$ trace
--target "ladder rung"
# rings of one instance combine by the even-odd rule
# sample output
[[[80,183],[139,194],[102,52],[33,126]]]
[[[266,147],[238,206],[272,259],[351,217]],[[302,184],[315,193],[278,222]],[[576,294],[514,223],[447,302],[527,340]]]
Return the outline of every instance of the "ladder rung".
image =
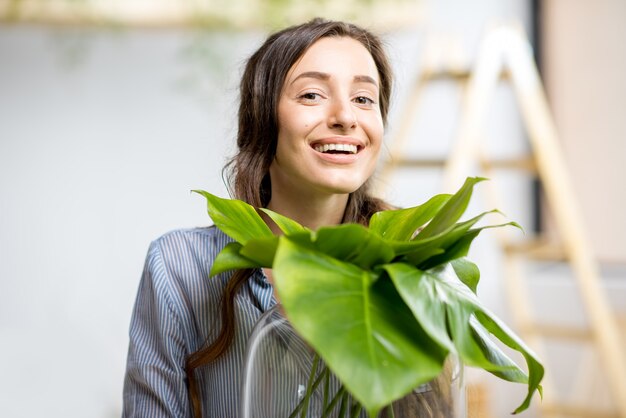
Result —
[[[463,81],[467,81],[471,74],[470,70],[466,69],[447,68],[440,68],[436,69],[426,69],[422,72],[421,77],[422,81],[445,80]],[[511,75],[509,71],[504,70],[500,72],[499,79],[502,80],[506,80],[511,79]]]
[[[492,169],[510,169],[523,170],[535,173],[537,172],[537,167],[534,159],[530,157],[523,157],[519,158],[511,158],[495,159],[481,160],[480,164],[485,170]]]
[[[590,329],[570,326],[539,324],[528,324],[522,328],[524,333],[529,334],[542,335],[540,336],[556,339],[581,341],[590,340],[594,337]]]
[[[550,261],[563,261],[567,259],[567,253],[564,247],[557,243],[546,242],[544,239],[533,239],[519,242],[505,244],[504,249],[505,253],[514,254],[520,254],[537,260]]]
[[[442,68],[430,69],[426,68],[421,75],[422,81],[444,80],[463,81],[467,81],[470,77],[471,73],[469,69],[455,68]],[[511,73],[507,70],[502,70],[499,76],[500,80],[511,80]]]
[[[443,80],[447,80],[466,81],[470,76],[471,72],[466,69],[433,69],[435,70],[426,69],[421,75],[423,81]]]
[[[536,166],[535,162],[532,158],[524,157],[523,158],[493,159],[481,161],[481,164],[484,169],[511,169],[524,170],[532,172],[536,172]],[[409,167],[414,168],[427,167],[440,168],[444,167],[447,162],[445,159],[434,158],[430,159],[426,158],[415,158],[395,157],[391,159],[392,163],[400,167]]]
[[[541,403],[540,408],[544,415],[551,415],[560,416],[564,415],[570,418],[619,418],[619,415],[615,412],[594,409],[583,406],[579,406],[567,404],[555,403]]]
[[[446,160],[433,158],[434,159],[412,158],[408,158],[401,157],[397,158],[391,158],[391,163],[399,167],[417,168],[421,167],[425,167],[442,168],[446,164]]]

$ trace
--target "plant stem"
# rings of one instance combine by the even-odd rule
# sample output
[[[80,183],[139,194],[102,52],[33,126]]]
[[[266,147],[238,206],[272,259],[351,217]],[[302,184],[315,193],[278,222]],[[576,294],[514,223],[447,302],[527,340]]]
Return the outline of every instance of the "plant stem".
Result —
[[[389,417],[391,418],[395,418],[394,409],[393,411],[393,406],[391,403],[387,408],[387,409],[389,413]]]
[[[300,418],[306,418],[308,411],[309,404],[311,393],[312,395],[313,390],[312,386],[316,375],[317,369],[320,359],[319,355],[316,353],[314,358],[312,367],[311,371],[307,385],[307,390],[304,401],[303,408],[301,412]]]
[[[357,418],[362,409],[362,405],[357,401],[354,401],[351,412],[350,418]]]
[[[345,390],[341,398],[340,410],[338,416],[338,417],[343,418],[345,414],[348,409],[348,402],[349,404],[348,397],[349,393]]]
[[[328,418],[329,415],[339,400],[343,395],[346,390],[345,387],[341,386],[341,387],[335,395],[331,401],[330,404],[327,405],[325,411],[324,409],[323,415],[319,418]]]
[[[323,400],[323,404],[321,405],[325,406],[327,404],[328,400],[330,383],[330,372],[328,368],[329,367],[325,367],[324,374],[324,379]]]
[[[305,395],[305,396],[294,409],[290,415],[289,414],[289,418],[296,418],[298,413],[302,408],[304,404],[305,400],[309,399],[311,395]],[[312,386],[311,393],[316,390],[319,385],[324,377],[328,375],[329,371],[326,367],[325,371],[318,376]]]
[[[294,409],[289,416],[289,418],[294,418],[298,415],[298,411],[302,410],[301,418],[306,418],[307,411],[309,408],[309,399],[311,399],[311,395],[320,383],[325,374],[326,376],[329,369],[325,369],[315,380],[315,383],[313,380],[317,371],[317,365],[319,364],[320,358],[318,354],[316,353],[313,359],[313,364],[311,367],[311,373],[309,376],[309,380],[306,386],[306,393],[303,398],[300,402]]]
[[[329,373],[328,368],[325,368],[323,372],[318,376],[317,377],[313,383],[313,388],[311,389],[311,393],[319,386],[322,381],[323,378],[328,376]],[[289,418],[296,418],[296,417],[302,408],[304,404],[305,399],[307,399],[311,396],[308,397],[306,395],[294,409],[289,416]],[[326,402],[324,402],[325,406]]]

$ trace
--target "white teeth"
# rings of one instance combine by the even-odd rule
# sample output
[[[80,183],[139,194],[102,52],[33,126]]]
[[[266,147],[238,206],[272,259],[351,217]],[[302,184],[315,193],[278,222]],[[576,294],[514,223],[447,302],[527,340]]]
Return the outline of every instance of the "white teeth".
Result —
[[[348,152],[354,154],[356,154],[359,148],[355,145],[349,144],[322,144],[324,145],[319,144],[314,147],[315,150],[319,152],[335,151],[339,151]]]

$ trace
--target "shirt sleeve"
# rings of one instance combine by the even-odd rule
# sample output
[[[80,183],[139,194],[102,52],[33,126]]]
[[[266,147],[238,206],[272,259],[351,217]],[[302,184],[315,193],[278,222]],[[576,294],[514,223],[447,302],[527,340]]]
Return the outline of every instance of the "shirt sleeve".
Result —
[[[164,263],[158,239],[150,245],[130,324],[130,339],[123,393],[123,418],[174,417],[191,417],[184,365],[187,352],[185,344],[184,331],[180,321],[181,315],[175,308],[172,282]]]

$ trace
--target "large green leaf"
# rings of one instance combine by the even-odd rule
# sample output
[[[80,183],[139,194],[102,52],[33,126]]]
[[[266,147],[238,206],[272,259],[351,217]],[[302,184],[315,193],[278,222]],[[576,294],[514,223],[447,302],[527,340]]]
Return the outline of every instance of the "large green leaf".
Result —
[[[350,391],[373,416],[384,406],[408,393],[411,389],[431,380],[441,372],[446,350],[439,347],[421,329],[389,280],[376,280],[374,273],[318,252],[304,248],[292,242],[286,237],[281,237],[274,262],[273,272],[276,288],[288,318],[305,339],[311,344]]]
[[[271,218],[284,233],[295,233],[305,231],[309,230],[295,221],[285,216],[273,211],[266,208],[258,208]]]
[[[470,318],[470,324],[474,337],[481,348],[484,354],[492,363],[502,365],[502,370],[490,371],[495,375],[505,380],[513,382],[527,384],[528,380],[527,374],[518,367],[500,348],[491,338],[489,333],[475,317]]]
[[[458,353],[466,364],[489,369],[492,365],[484,356],[480,348],[473,339],[469,326],[469,319],[475,307],[462,296],[463,290],[453,284],[443,280],[441,273],[437,276],[434,271],[422,271],[407,263],[394,263],[384,266],[400,295],[413,313],[415,318],[430,336],[443,346]]]
[[[244,244],[250,239],[273,235],[270,229],[252,206],[240,200],[223,199],[201,190],[193,190],[193,192],[203,195],[207,201],[207,206],[209,215],[217,227],[229,236],[239,243]]]
[[[466,221],[455,223],[451,225],[445,230],[435,235],[425,238],[420,233],[415,239],[408,241],[389,241],[389,243],[397,254],[401,255],[410,254],[415,260],[416,258],[425,259],[417,255],[423,250],[433,248],[440,248],[444,249],[449,247],[461,238],[474,225],[485,216],[498,211],[496,210],[490,210],[482,213]]]
[[[432,219],[435,215],[450,198],[450,194],[441,194],[433,197],[423,204],[418,206],[402,209],[381,211],[374,214],[370,219],[369,228],[380,235],[384,238],[390,240],[405,241],[410,240],[420,227]]]
[[[518,223],[511,222],[495,225],[490,225],[465,231],[461,236],[457,238],[457,234],[463,231],[464,228],[460,228],[449,235],[455,235],[456,241],[451,238],[442,244],[441,245],[445,250],[441,254],[437,254],[427,260],[423,260],[419,263],[416,263],[423,269],[429,269],[456,259],[467,256],[471,245],[473,241],[480,233],[482,231],[486,229],[502,227],[509,225],[519,227]]]
[[[458,221],[465,211],[472,195],[473,186],[479,182],[486,180],[485,178],[475,177],[468,177],[462,187],[452,196],[438,213],[434,217],[430,223],[417,235],[416,239],[423,239],[435,236],[445,231]]]
[[[541,390],[539,384],[543,376],[543,368],[532,351],[492,313],[482,306],[471,289],[464,284],[454,273],[453,269],[441,267],[427,271],[422,271],[409,264],[401,263],[393,263],[384,266],[402,298],[412,311],[416,319],[430,336],[443,346],[450,347],[451,343],[465,364],[471,365],[485,369],[505,379],[517,382],[528,383],[528,395],[515,412],[519,412],[527,408],[535,390]],[[525,358],[529,371],[528,377],[491,342],[485,336],[476,325],[472,325],[474,318],[496,338],[511,348],[521,353]],[[438,303],[445,307],[446,328],[443,323],[441,309],[432,307]],[[446,329],[449,335],[443,334]]]
[[[404,242],[392,242],[390,243],[395,252],[400,255],[405,255],[404,260],[424,270],[446,262],[452,259],[464,256],[463,248],[469,248],[469,245],[478,233],[471,232],[470,228],[486,215],[495,211],[487,211],[469,220],[453,224],[446,230],[436,235],[429,238]]]
[[[314,242],[316,249],[323,253],[344,261],[350,262],[360,267],[369,268],[374,265],[387,263],[393,259],[395,254],[391,246],[376,234],[373,233],[363,226],[358,224],[344,224],[331,227],[325,227],[319,228],[315,235]]]
[[[493,335],[509,347],[521,353],[525,360],[528,367],[528,390],[527,395],[523,402],[513,413],[518,413],[527,409],[535,390],[539,390],[540,396],[543,392],[540,383],[544,375],[544,368],[537,356],[526,344],[497,317],[486,309],[477,310],[476,315],[477,320]]]
[[[451,351],[456,353],[456,349],[447,331],[446,307],[445,303],[442,303],[441,298],[445,296],[432,281],[423,280],[426,273],[410,265],[402,263],[392,263],[382,267],[389,275],[400,295],[406,304],[411,310],[414,316],[429,336],[434,339],[437,343]]]
[[[477,292],[477,288],[480,278],[480,271],[476,265],[465,257],[455,259],[450,262],[458,278],[476,294]]]
[[[278,243],[278,237],[273,235],[268,237],[256,238],[248,240],[246,244],[242,246],[240,253],[241,255],[258,263],[260,267],[271,267],[273,262],[274,257]]]
[[[518,223],[512,222],[507,222],[507,223],[496,225],[489,225],[478,228],[468,230],[455,242],[451,245],[448,245],[443,253],[437,255],[427,260],[420,264],[420,267],[424,269],[428,269],[468,255],[472,242],[483,230],[493,228],[500,228],[508,225],[519,227]]]
[[[223,272],[231,270],[240,269],[254,268],[262,266],[257,262],[252,260],[240,254],[240,252],[242,245],[236,242],[231,242],[225,246],[223,250],[215,258],[211,267],[210,274],[211,277]]]
[[[477,237],[481,230],[482,229],[473,229],[468,231],[467,231],[455,241],[447,244],[444,251],[431,257],[427,260],[420,259],[418,263],[415,263],[423,269],[428,269],[433,268],[452,260],[466,256],[473,240]],[[410,255],[407,259],[413,261]]]

